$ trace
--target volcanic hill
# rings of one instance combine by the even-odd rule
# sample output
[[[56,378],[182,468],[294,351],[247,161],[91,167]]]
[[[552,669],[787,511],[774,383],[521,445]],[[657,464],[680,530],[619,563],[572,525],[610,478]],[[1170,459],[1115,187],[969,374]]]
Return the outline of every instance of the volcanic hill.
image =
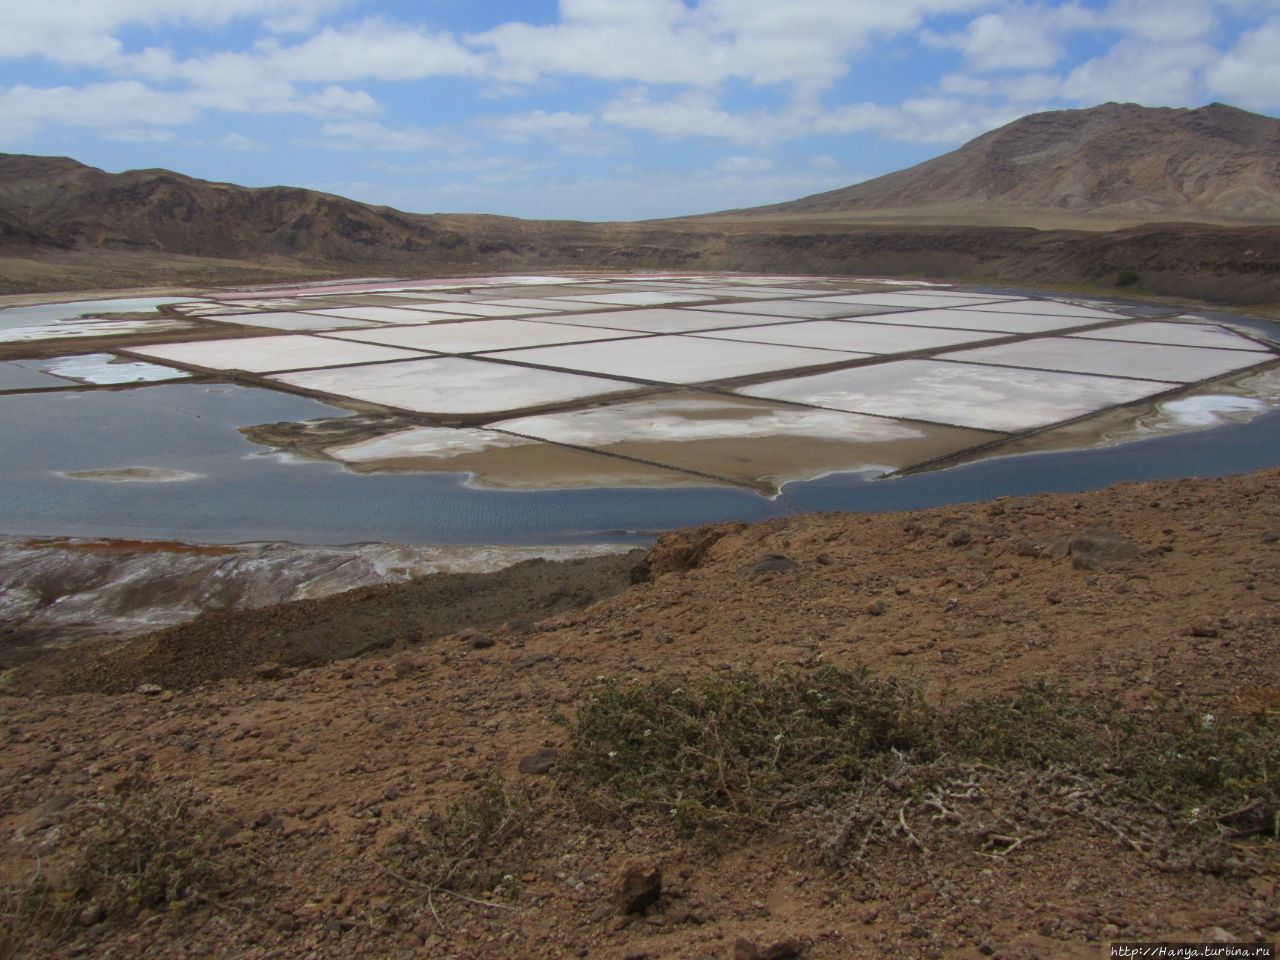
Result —
[[[1055,211],[1131,221],[1274,222],[1280,219],[1280,120],[1217,103],[1196,109],[1148,108],[1133,104],[1107,103],[1090,109],[1053,111],[1030,115],[980,136],[951,153],[863,183],[793,201],[733,212],[745,216],[846,215],[860,218],[906,216],[916,220],[982,222]]]
[[[1280,121],[1218,104],[1194,110],[1154,109],[1107,103],[1093,109],[1036,114],[984,135],[951,154],[862,184],[788,203],[702,216],[628,223],[537,221],[476,214],[414,214],[294,187],[245,188],[156,169],[109,173],[70,159],[0,154],[0,294],[173,285],[195,288],[211,285],[363,275],[448,276],[584,269],[731,271],[810,274],[912,276],[1028,287],[1109,290],[1120,276],[1139,277],[1132,292],[1263,307],[1280,303]]]

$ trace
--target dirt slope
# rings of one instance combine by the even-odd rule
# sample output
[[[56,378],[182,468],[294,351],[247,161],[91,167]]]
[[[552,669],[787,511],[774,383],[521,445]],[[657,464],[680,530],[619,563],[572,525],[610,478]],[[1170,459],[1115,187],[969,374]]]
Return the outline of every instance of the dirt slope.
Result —
[[[981,136],[950,153],[915,166],[850,187],[776,205],[740,211],[739,215],[796,215],[885,211],[945,214],[949,218],[996,208],[1087,213],[1103,216],[1133,216],[1141,220],[1280,221],[1280,120],[1216,103],[1197,109],[1148,108],[1133,104],[1108,103],[1090,109],[1054,111],[1030,115]]]
[[[608,676],[627,684],[673,673],[692,676],[866,666],[875,677],[909,678],[941,705],[1047,678],[1096,701],[1142,706],[1169,697],[1207,715],[1275,714],[1280,696],[1280,470],[1246,477],[1130,485],[1090,494],[1043,496],[901,514],[804,516],[752,526],[728,525],[668,535],[649,555],[651,580],[587,608],[558,614],[529,627],[492,629],[482,644],[465,631],[410,643],[420,615],[412,606],[399,607],[404,646],[355,660],[148,693],[0,696],[6,777],[0,779],[0,819],[8,875],[28,875],[38,857],[47,872],[74,856],[88,808],[141,784],[192,791],[198,812],[216,818],[222,842],[257,862],[257,890],[173,920],[145,911],[140,923],[118,924],[88,908],[54,956],[501,957],[1101,957],[1113,939],[1271,939],[1280,934],[1275,859],[1211,868],[1158,866],[1154,851],[1085,818],[1063,814],[1004,854],[911,810],[920,844],[873,845],[861,862],[830,863],[822,854],[832,828],[821,813],[784,818],[717,855],[661,825],[591,820],[575,805],[569,780],[517,772],[521,758],[566,745],[558,715],[573,715]],[[471,795],[493,775],[530,791],[534,813],[521,830],[521,859],[492,907],[439,894],[432,900],[388,866],[388,854],[426,811]],[[625,914],[616,901],[620,872],[633,859],[662,868],[663,898],[640,914]],[[220,657],[240,641],[246,663],[264,633],[314,608],[298,606],[216,634]],[[211,621],[190,626],[189,637],[214,642]],[[1007,784],[999,803],[1028,802]],[[141,678],[154,654],[135,660]],[[155,639],[179,645],[181,630]]]

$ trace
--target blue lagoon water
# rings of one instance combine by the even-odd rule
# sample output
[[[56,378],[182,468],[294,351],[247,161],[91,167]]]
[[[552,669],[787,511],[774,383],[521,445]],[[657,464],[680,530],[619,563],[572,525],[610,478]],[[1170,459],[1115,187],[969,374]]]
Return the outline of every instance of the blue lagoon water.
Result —
[[[343,415],[344,411],[305,398],[240,386],[181,384],[121,390],[0,396],[0,533],[178,539],[205,542],[280,540],[317,544],[381,541],[428,544],[549,544],[604,541],[642,541],[667,528],[734,519],[753,520],[811,511],[884,511],[920,508],[1008,495],[1091,490],[1122,481],[1233,474],[1280,465],[1280,410],[1245,423],[1100,449],[1011,456],[907,477],[875,480],[853,473],[789,484],[775,500],[727,487],[624,488],[571,491],[497,491],[467,487],[463,475],[354,475],[336,464],[284,458],[243,438],[237,427],[275,421],[297,421]],[[111,469],[136,465],[200,474],[196,480],[165,483],[115,483],[64,478],[60,472]]]

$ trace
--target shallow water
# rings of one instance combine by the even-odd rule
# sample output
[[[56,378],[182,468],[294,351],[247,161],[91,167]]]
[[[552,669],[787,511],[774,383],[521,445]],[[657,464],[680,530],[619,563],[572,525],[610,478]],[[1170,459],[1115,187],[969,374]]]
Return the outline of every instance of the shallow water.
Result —
[[[152,311],[165,304],[188,302],[194,298],[177,296],[150,298],[133,298],[79,301],[12,307],[0,310],[0,330],[48,324],[88,315],[110,313],[131,313]]]
[[[1007,495],[1088,490],[1121,481],[1239,473],[1280,464],[1280,410],[1245,423],[1096,450],[1022,455],[896,479],[869,480],[867,475],[845,474],[788,485],[774,501],[744,490],[712,487],[519,492],[470,489],[459,475],[357,475],[328,462],[297,461],[246,441],[236,430],[242,425],[343,415],[341,411],[313,400],[253,388],[184,384],[99,392],[0,397],[0,421],[5,431],[5,455],[0,461],[0,530],[15,534],[105,536],[223,542],[282,540],[318,544],[376,541],[430,544],[541,544],[642,540],[665,528],[734,519],[753,520],[815,510],[878,511],[919,508]],[[195,479],[165,483],[113,483],[60,476],[64,472],[115,470],[133,466],[197,473]]]

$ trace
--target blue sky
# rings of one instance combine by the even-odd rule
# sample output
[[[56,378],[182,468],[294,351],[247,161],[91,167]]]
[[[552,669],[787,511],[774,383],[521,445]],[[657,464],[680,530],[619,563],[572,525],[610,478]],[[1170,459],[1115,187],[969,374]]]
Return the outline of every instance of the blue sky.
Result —
[[[643,219],[780,201],[846,185],[929,158],[1025,113],[1122,100],[1153,106],[1197,106],[1217,100],[1276,116],[1280,103],[1280,0],[568,0],[513,3],[478,0],[40,0],[7,9],[0,39],[0,151],[70,156],[111,171],[153,166],[253,186],[296,184],[417,212],[484,212],[536,218]]]

